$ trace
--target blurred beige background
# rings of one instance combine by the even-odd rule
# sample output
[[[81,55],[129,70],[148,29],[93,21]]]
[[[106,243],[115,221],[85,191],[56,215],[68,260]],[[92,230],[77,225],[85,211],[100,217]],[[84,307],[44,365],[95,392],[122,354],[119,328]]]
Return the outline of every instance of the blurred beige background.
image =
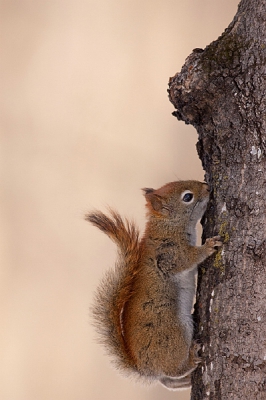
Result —
[[[103,209],[108,203],[124,214],[134,218],[143,230],[145,212],[140,187],[158,187],[167,182],[178,179],[203,179],[203,172],[195,148],[197,137],[194,129],[176,120],[171,114],[173,108],[167,97],[167,79],[178,71],[194,47],[204,47],[222,33],[236,12],[238,0],[112,0],[13,0],[7,1],[1,0],[1,25],[1,251],[0,308],[1,318],[0,341],[0,399],[5,400],[132,400],[187,399],[190,394],[183,392],[171,392],[158,385],[149,388],[140,386],[120,376],[112,367],[102,348],[96,343],[94,331],[90,324],[89,309],[93,294],[103,272],[114,263],[115,249],[111,241],[83,220],[83,214],[94,207]]]

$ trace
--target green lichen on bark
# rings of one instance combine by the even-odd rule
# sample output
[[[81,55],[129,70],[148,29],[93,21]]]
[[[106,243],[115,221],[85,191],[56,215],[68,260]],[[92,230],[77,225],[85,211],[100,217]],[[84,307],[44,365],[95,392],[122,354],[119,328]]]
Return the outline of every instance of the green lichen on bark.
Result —
[[[201,56],[201,62],[203,70],[209,75],[213,70],[217,76],[217,69],[229,69],[233,67],[239,66],[240,62],[240,57],[243,50],[249,45],[242,37],[238,35],[233,33],[225,33],[219,37],[216,41],[207,46]]]

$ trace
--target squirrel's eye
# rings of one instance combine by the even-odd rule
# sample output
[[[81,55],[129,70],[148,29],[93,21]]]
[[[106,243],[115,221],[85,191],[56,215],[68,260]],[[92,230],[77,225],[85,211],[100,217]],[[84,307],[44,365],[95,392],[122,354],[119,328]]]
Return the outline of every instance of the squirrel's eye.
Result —
[[[193,198],[193,194],[191,192],[187,192],[183,195],[182,200],[187,203],[191,202]]]

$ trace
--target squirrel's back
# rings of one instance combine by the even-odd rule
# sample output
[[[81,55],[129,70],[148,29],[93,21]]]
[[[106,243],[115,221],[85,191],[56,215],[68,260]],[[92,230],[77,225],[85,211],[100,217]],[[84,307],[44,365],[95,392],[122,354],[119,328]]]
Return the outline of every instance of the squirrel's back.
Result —
[[[100,340],[105,346],[116,364],[116,366],[123,370],[137,371],[133,358],[124,339],[123,324],[123,314],[125,305],[132,295],[132,290],[140,262],[141,252],[141,248],[139,238],[139,232],[134,223],[122,219],[118,213],[110,209],[110,217],[99,211],[96,211],[86,215],[85,219],[101,230],[111,238],[116,244],[118,248],[118,259],[114,268],[106,272],[96,292],[92,311],[94,319],[94,323],[100,336]]]

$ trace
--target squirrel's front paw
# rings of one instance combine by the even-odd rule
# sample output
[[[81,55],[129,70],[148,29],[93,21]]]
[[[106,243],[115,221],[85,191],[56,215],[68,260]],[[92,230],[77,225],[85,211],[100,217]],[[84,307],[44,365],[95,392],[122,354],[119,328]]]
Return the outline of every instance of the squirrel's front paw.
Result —
[[[215,251],[216,250],[215,247],[219,247],[222,246],[223,242],[222,244],[221,237],[219,236],[214,236],[214,237],[206,239],[205,244],[206,249],[209,256],[213,254]]]

